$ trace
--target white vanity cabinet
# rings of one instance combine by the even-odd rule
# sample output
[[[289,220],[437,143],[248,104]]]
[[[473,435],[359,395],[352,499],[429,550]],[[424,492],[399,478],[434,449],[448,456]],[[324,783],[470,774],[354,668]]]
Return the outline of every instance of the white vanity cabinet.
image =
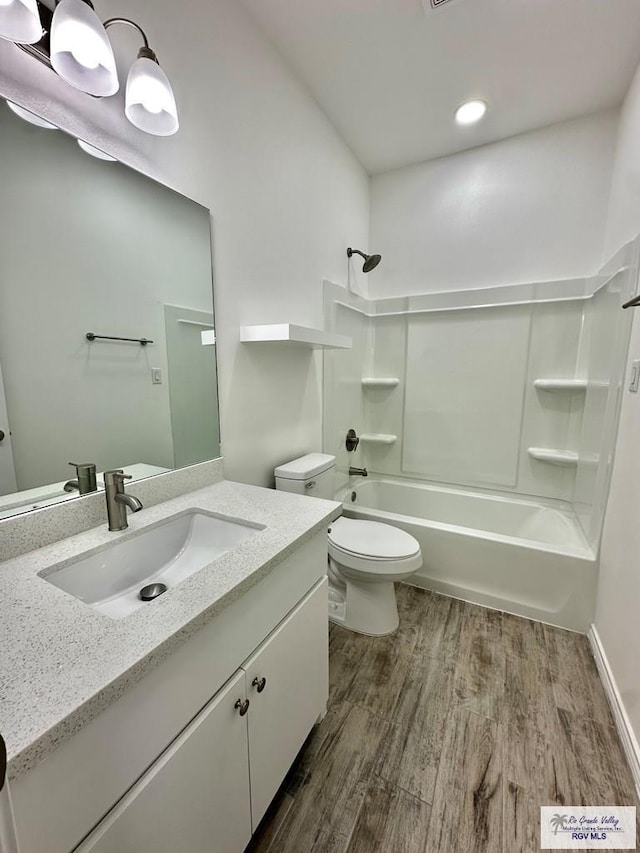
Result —
[[[77,853],[167,853],[193,853],[234,853],[244,850],[251,836],[246,724],[234,706],[238,698],[245,696],[245,674],[241,671],[226,685],[78,848]]]
[[[327,699],[327,583],[322,580],[277,628],[77,849],[77,853],[208,853],[242,853],[318,716],[318,709]]]
[[[317,533],[114,702],[51,753],[47,759],[10,782],[20,853],[212,853],[242,853],[316,720],[325,713],[328,694],[328,615],[326,565],[326,532]]]

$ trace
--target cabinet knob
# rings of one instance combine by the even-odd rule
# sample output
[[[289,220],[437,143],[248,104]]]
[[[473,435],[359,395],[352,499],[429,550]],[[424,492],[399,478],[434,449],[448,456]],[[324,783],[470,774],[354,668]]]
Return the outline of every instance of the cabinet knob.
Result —
[[[234,708],[238,709],[240,716],[244,716],[248,713],[250,703],[249,699],[238,699],[235,703]]]
[[[252,686],[256,687],[258,693],[262,693],[266,686],[266,677],[259,678],[256,676],[252,682]]]

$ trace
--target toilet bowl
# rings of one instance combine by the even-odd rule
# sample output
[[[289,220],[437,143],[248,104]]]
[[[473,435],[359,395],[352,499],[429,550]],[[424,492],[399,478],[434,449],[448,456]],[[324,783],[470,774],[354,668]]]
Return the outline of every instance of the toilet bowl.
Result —
[[[394,583],[405,580],[422,566],[422,557],[419,544],[413,536],[391,525],[376,522],[346,518],[342,516],[330,525],[328,538],[329,620],[360,633],[376,636],[392,633],[399,625]],[[276,468],[276,489],[332,500],[334,493],[335,457],[326,454],[312,453]]]
[[[422,557],[419,545],[413,536],[391,525],[341,517],[331,524],[328,535],[329,566],[328,571],[330,590],[329,616],[330,620],[358,632],[375,636],[385,635],[395,631],[399,623],[394,584],[409,577],[422,566]]]

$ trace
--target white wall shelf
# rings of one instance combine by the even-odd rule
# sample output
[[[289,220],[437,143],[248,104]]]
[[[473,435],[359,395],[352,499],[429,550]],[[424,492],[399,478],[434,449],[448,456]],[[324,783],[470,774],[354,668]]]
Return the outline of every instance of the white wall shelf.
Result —
[[[384,378],[368,377],[364,377],[361,381],[363,387],[378,388],[391,388],[399,385],[399,378],[395,377]]]
[[[537,389],[552,392],[582,392],[587,390],[587,379],[536,379],[533,386]]]
[[[287,342],[299,344],[315,348],[352,349],[352,337],[340,335],[322,330],[288,323],[279,324],[242,326],[240,330],[240,340],[245,343],[268,342]]]
[[[390,434],[384,434],[364,433],[359,436],[361,442],[388,445],[394,444],[397,440],[397,436]]]
[[[577,465],[579,458],[577,453],[570,451],[563,451],[555,449],[530,447],[528,450],[528,455],[535,460],[560,466],[569,467]]]

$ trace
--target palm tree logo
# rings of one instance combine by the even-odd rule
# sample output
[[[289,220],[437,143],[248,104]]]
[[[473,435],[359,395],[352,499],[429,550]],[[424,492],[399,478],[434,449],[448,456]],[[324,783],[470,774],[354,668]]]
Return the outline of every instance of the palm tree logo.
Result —
[[[559,829],[564,829],[564,826],[569,816],[565,815],[555,814],[550,820],[551,827],[555,827],[553,834],[557,836]]]

